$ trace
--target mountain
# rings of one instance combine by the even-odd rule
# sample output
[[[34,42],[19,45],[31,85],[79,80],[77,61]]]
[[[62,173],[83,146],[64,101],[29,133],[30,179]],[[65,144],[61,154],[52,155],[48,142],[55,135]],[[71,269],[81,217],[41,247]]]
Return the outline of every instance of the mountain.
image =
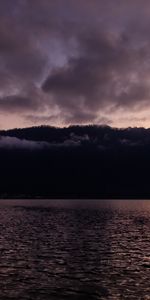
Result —
[[[58,128],[46,126],[35,127],[20,129],[14,129],[0,132],[0,197],[3,198],[101,198],[150,198],[150,181],[149,177],[150,169],[150,129],[140,128],[132,128],[122,129],[112,128],[108,126],[99,126],[89,125],[87,126],[72,126],[64,128]]]

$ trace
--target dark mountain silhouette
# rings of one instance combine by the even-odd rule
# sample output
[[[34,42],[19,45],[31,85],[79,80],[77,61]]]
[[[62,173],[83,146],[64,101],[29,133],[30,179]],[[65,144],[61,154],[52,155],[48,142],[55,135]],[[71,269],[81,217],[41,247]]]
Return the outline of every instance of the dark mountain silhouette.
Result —
[[[90,126],[72,126],[65,128],[58,128],[45,126],[20,129],[16,129],[5,131],[0,131],[0,166],[1,170],[0,175],[0,198],[38,198],[36,197],[44,198],[150,198],[150,129],[138,128],[117,129],[106,126]]]

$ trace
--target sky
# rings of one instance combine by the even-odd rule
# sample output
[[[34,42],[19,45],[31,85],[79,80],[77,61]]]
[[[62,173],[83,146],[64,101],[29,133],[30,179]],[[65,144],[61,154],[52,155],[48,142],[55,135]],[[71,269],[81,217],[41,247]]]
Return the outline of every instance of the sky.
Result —
[[[73,124],[105,124],[115,127],[122,127],[137,126],[150,127],[150,15],[150,1],[144,0],[37,0],[0,0],[0,129],[43,125],[66,126]]]

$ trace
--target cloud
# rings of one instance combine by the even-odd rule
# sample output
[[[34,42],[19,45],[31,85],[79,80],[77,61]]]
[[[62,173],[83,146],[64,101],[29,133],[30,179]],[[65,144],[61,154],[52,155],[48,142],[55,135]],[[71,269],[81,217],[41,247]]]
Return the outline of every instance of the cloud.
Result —
[[[46,142],[37,142],[24,139],[22,139],[22,140],[15,137],[5,136],[0,136],[0,149],[7,149],[9,150],[14,149],[31,150],[41,150],[49,147],[49,144]]]
[[[7,0],[1,0],[0,6],[0,111],[7,112],[7,119],[12,112],[22,118],[22,123],[26,117],[26,122],[39,122],[43,120],[49,123],[61,124],[101,122],[101,118],[113,122],[121,108],[126,112],[136,109],[138,118],[139,108],[144,110],[146,106],[150,109],[149,105],[150,89],[150,69],[149,64],[150,56],[149,52],[150,42],[149,34],[150,18],[150,5],[146,0],[126,1],[122,3],[118,0],[108,1],[96,0],[92,1],[86,0],[79,1],[71,0],[54,1],[42,0],[14,0],[13,4]]]
[[[0,73],[0,78],[3,77],[3,85],[5,78],[7,84],[8,82],[7,76],[13,86],[18,86],[18,82],[22,86],[24,81],[28,81],[28,83],[32,81],[34,82],[40,77],[46,61],[43,54],[38,47],[37,43],[33,36],[20,22],[20,21],[16,15],[16,19],[10,13],[10,18],[7,16],[1,18],[0,25],[0,58],[2,62]]]
[[[36,150],[53,149],[60,148],[77,147],[81,146],[84,142],[88,142],[89,140],[89,138],[87,134],[83,135],[77,135],[73,133],[71,133],[69,137],[70,138],[62,138],[62,141],[57,142],[53,141],[54,142],[42,141],[37,141],[25,139],[21,139],[14,136],[0,136],[0,149],[5,149],[10,150],[14,149],[27,150]]]
[[[89,112],[92,112],[96,117],[100,110],[110,106],[117,107],[132,107],[142,102],[147,102],[150,94],[149,81],[149,74],[146,69],[144,61],[145,56],[142,53],[148,56],[148,47],[144,45],[144,48],[140,49],[129,48],[129,43],[124,42],[124,36],[122,35],[115,39],[107,34],[98,33],[100,34],[87,35],[87,37],[80,37],[80,43],[81,51],[79,57],[69,59],[68,65],[62,68],[55,69],[47,78],[43,85],[43,90],[53,95],[54,97],[54,102],[58,104],[62,109],[67,111],[71,114],[72,118],[82,112],[86,115],[88,120]]]
[[[31,109],[32,110],[36,108],[37,108],[38,104],[31,98],[31,99],[29,98],[17,95],[13,95],[15,96],[9,96],[1,98],[0,99],[0,110],[12,112],[18,111],[19,112],[23,111],[23,113],[26,109],[29,110]]]

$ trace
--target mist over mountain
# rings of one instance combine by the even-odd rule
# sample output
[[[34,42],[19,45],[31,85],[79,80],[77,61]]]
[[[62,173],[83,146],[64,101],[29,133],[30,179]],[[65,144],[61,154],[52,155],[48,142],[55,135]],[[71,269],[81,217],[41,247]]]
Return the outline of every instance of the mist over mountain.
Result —
[[[150,129],[138,128],[117,129],[106,126],[98,126],[90,125],[88,126],[72,126],[64,128],[58,128],[46,126],[34,127],[22,129],[16,129],[5,131],[0,131],[0,164],[1,168],[0,177],[0,198],[15,198],[19,197],[28,198],[123,198],[150,198],[150,182],[149,178],[150,166]]]

